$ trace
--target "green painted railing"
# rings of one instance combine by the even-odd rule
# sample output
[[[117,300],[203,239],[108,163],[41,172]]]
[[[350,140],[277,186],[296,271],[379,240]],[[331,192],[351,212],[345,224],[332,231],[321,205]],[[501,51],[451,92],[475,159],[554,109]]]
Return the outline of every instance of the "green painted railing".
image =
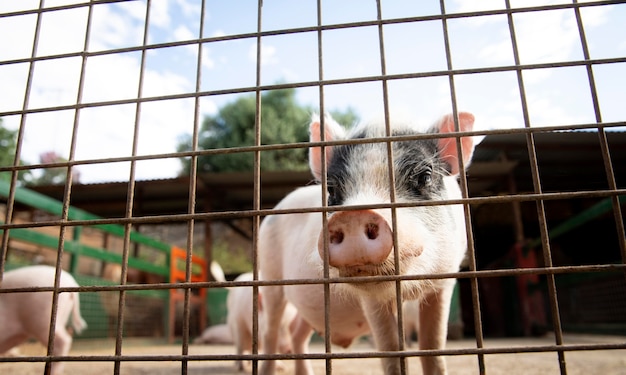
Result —
[[[613,207],[611,198],[606,198],[589,208],[562,223],[549,231],[549,236],[551,240],[576,228],[588,222],[605,213],[610,211]],[[529,248],[533,248],[541,245],[541,239],[537,238],[526,245]],[[626,196],[619,196],[618,199],[620,205],[626,203]]]
[[[170,258],[171,246],[135,231],[130,231],[130,243],[143,245],[166,254],[167,264],[159,266],[135,257],[129,257],[128,263],[129,267],[155,274],[169,277]],[[17,187],[15,193],[15,202],[23,204],[58,216],[62,215],[63,206],[62,202],[25,188]],[[74,236],[73,240],[64,240],[64,251],[79,256],[86,256],[109,262],[122,263],[122,255],[107,251],[102,248],[91,247],[80,243],[79,236]],[[34,230],[21,228],[9,229],[10,237],[45,247],[57,248],[59,243],[58,237],[45,234]],[[85,221],[102,219],[103,218],[75,207],[69,207],[68,214],[68,220],[78,220]],[[115,224],[94,224],[92,227],[115,236],[123,238],[125,233],[125,227]],[[10,186],[8,182],[0,181],[0,196],[8,197]],[[75,227],[75,231],[80,231],[80,227]],[[4,230],[0,230],[1,236]],[[72,268],[72,273],[76,270]]]
[[[129,256],[128,265],[131,268],[166,277],[168,282],[182,281],[180,279],[172,280],[181,272],[174,272],[185,268],[185,263],[186,252],[134,231],[130,231],[129,235],[131,244],[141,245],[153,249],[166,255],[164,266],[156,265],[136,257]],[[82,226],[73,226],[73,234],[72,239],[63,240],[63,250],[73,255],[69,271],[75,275],[79,257],[85,256],[107,262],[121,264],[123,260],[122,255],[101,248],[90,246],[80,243],[80,237],[84,226],[88,226],[120,238],[124,238],[126,232],[124,226],[116,224],[86,224]],[[14,197],[16,202],[62,217],[63,206],[61,202],[26,188],[16,187]],[[10,238],[48,248],[55,249],[59,247],[59,236],[55,236],[32,229],[22,228],[8,229]],[[142,294],[149,294],[161,296],[166,300],[166,313],[164,317],[164,332],[168,332],[169,340],[173,342],[173,318],[175,314],[175,307],[173,303],[173,291],[147,291],[136,291]],[[69,206],[68,211],[68,221],[82,221],[99,220],[103,218],[78,208]],[[194,256],[192,260],[192,274],[200,281],[205,281],[207,268],[203,260]],[[0,196],[8,197],[10,193],[10,185],[4,181],[0,181]],[[206,317],[202,315],[200,325],[204,328]],[[0,236],[4,234],[4,230],[0,228]],[[200,306],[205,307],[206,302],[202,301]],[[202,292],[202,300],[207,298]]]

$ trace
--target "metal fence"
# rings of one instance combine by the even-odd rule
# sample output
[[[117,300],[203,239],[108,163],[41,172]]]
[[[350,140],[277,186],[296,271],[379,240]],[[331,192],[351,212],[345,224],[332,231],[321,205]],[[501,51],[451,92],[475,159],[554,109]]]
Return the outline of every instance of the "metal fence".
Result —
[[[554,352],[562,375],[567,373],[569,353],[591,350],[626,350],[626,343],[567,343],[561,319],[576,315],[579,294],[594,295],[590,290],[575,291],[568,283],[561,291],[571,297],[566,302],[559,293],[557,276],[604,273],[623,290],[626,248],[621,196],[626,195],[620,170],[611,157],[618,152],[608,138],[626,124],[622,103],[602,91],[607,80],[619,83],[625,73],[626,55],[621,36],[626,32],[621,22],[606,31],[616,39],[612,54],[595,53],[603,40],[589,30],[590,15],[599,12],[624,12],[625,1],[561,2],[536,2],[531,5],[507,0],[491,3],[476,2],[474,7],[446,1],[399,5],[391,1],[368,2],[369,15],[355,11],[366,3],[347,3],[345,13],[331,17],[323,11],[331,5],[321,1],[306,3],[301,10],[268,0],[254,4],[254,13],[247,12],[251,4],[242,3],[238,13],[222,15],[221,4],[209,1],[182,2],[163,11],[164,0],[137,2],[100,1],[69,3],[42,0],[37,4],[17,3],[3,6],[0,21],[6,45],[17,36],[6,33],[22,20],[29,19],[27,30],[28,44],[0,53],[0,75],[4,91],[11,90],[11,98],[0,104],[0,115],[5,125],[17,129],[16,158],[0,168],[0,172],[10,177],[11,189],[6,202],[2,244],[3,268],[11,230],[35,227],[59,228],[59,250],[72,227],[114,223],[126,227],[122,256],[129,259],[131,228],[135,225],[185,221],[188,226],[187,252],[194,248],[194,228],[200,221],[227,218],[252,218],[254,249],[261,219],[273,212],[260,206],[261,180],[260,160],[267,151],[310,147],[304,143],[261,145],[261,93],[290,87],[308,93],[322,114],[334,105],[328,100],[352,92],[358,102],[363,88],[375,91],[385,122],[392,120],[399,85],[412,80],[437,79],[445,84],[443,90],[427,93],[415,91],[417,109],[429,109],[428,100],[447,102],[440,106],[456,114],[470,104],[488,108],[490,99],[500,106],[498,91],[483,99],[466,94],[468,82],[486,74],[506,73],[514,84],[517,110],[509,127],[503,117],[504,126],[457,133],[457,137],[518,135],[524,138],[533,189],[526,192],[471,197],[465,172],[460,175],[463,200],[442,203],[459,203],[465,206],[469,261],[464,272],[439,275],[385,276],[384,280],[459,278],[468,288],[463,291],[471,302],[475,345],[470,348],[400,352],[406,358],[428,355],[471,356],[476,359],[476,373],[487,373],[485,357],[496,354]],[[188,212],[182,215],[134,216],[135,183],[151,165],[172,165],[185,158],[195,167],[200,156],[254,152],[253,209],[224,212],[196,212],[197,171],[191,167]],[[546,297],[548,330],[554,334],[554,344],[541,346],[497,347],[485,346],[483,317],[489,296],[481,295],[479,283],[509,277],[541,278]],[[608,199],[619,257],[618,262],[554,265],[551,234],[545,207],[551,202],[569,202],[578,199]],[[477,267],[473,211],[478,205],[533,204],[536,213],[538,261],[528,268],[496,266],[490,269]],[[587,131],[597,135],[607,188],[544,192],[535,139],[543,133]],[[101,172],[122,164],[128,185],[125,217],[94,220],[67,220],[77,170]],[[254,94],[256,99],[255,144],[237,148],[202,150],[197,146],[203,115],[217,98],[232,98],[240,94]],[[58,220],[22,223],[12,221],[19,173],[65,167],[63,213]],[[530,81],[547,79],[539,73],[551,70],[558,72],[573,69],[584,74],[583,85],[564,88],[574,98],[582,86],[591,117],[573,118],[562,113],[538,119],[535,103]],[[55,357],[49,344],[47,355],[18,358],[0,358],[1,362],[109,362],[114,364],[113,373],[120,373],[120,364],[131,361],[178,362],[183,374],[194,361],[233,360],[233,353],[190,355],[190,333],[184,329],[179,353],[126,356],[122,351],[123,334],[118,330],[114,355]],[[533,59],[523,55],[534,48],[521,42],[519,26],[523,18],[537,19],[556,12],[565,16],[569,35],[581,49],[575,58],[554,55]],[[272,57],[264,45],[268,39],[305,36],[314,41],[307,53],[315,59],[314,70],[279,83],[267,83],[265,59]],[[337,33],[367,30],[374,37],[366,42],[375,49],[378,59],[354,62],[354,70],[334,70],[329,67],[336,57],[325,52]],[[192,151],[179,152],[149,148],[150,136],[169,136],[172,129],[153,127],[149,123],[180,102],[189,111],[177,126],[192,134]],[[488,23],[495,20],[507,26],[501,38],[509,44],[510,59],[472,60],[474,52],[488,53],[477,46],[491,47],[490,36],[474,28],[476,47],[460,44],[458,22]],[[253,41],[254,71],[236,71],[220,84],[208,69],[222,45]],[[179,54],[192,48],[195,58],[175,60],[192,71],[191,90],[181,84],[159,88],[150,68],[164,53]],[[66,146],[65,161],[22,164],[27,142],[49,132],[45,126],[66,135],[56,142]],[[231,284],[213,282],[191,283],[191,272],[187,282],[174,284],[102,286],[82,285],[78,292],[179,289],[185,291],[187,318],[192,287],[264,285],[261,281]],[[122,124],[120,137],[99,140],[110,145],[110,154],[90,158],[81,144],[88,141],[92,126],[102,115]],[[422,54],[431,53],[433,44],[441,51],[442,65],[419,66],[419,56],[408,68],[397,65],[404,57],[388,53],[394,43],[427,43],[419,47]],[[167,29],[168,9],[186,13],[191,6],[197,21],[195,34],[181,33],[174,39],[158,35],[155,24]],[[58,50],[42,48],[52,33],[64,24],[62,16],[80,12],[82,19],[66,36],[77,34],[82,43],[65,45],[60,40]],[[135,90],[115,89],[121,78],[105,67],[115,58],[136,58]],[[62,66],[71,70],[70,76],[58,76],[76,83],[74,91],[42,94],[41,75],[55,76]],[[343,358],[368,358],[383,354],[372,352],[337,352],[327,345],[324,353],[315,353],[309,357],[326,361],[326,372],[331,374],[333,361]],[[392,31],[394,27],[436,25],[442,34],[415,37]],[[209,17],[233,17],[233,31],[211,35],[207,29]],[[131,41],[102,41],[106,33],[120,27],[130,27]],[[101,22],[112,14],[112,7],[125,14],[130,25]],[[293,25],[296,14],[311,9],[308,25]],[[93,92],[90,85],[106,87],[107,81],[113,86],[108,92]],[[76,289],[53,287],[55,304],[60,293]],[[63,250],[56,257],[57,270],[63,263]],[[323,280],[296,280],[301,283],[330,283]],[[275,355],[271,358],[291,359],[299,356]],[[550,30],[543,29],[538,38],[548,37]],[[393,137],[377,141],[390,143],[399,140]],[[245,358],[265,358],[260,353]],[[283,19],[277,26],[268,20]],[[486,119],[494,112],[484,109]],[[575,145],[566,152],[576,154]],[[388,207],[402,207],[396,201]]]

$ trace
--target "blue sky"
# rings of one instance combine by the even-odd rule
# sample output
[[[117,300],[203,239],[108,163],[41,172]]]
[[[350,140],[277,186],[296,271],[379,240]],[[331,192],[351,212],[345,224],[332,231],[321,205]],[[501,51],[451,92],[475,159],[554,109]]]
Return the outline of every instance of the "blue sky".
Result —
[[[596,122],[585,67],[578,66],[528,70],[523,75],[532,126],[564,125]],[[521,64],[570,62],[584,59],[573,9],[514,14]],[[509,71],[454,76],[458,108],[475,113],[479,129],[511,128],[524,126],[516,73]],[[448,20],[453,69],[485,68],[515,64],[506,14]],[[383,26],[387,74],[418,73],[447,70],[441,20]],[[80,111],[76,160],[127,156],[131,154],[136,104],[89,107]],[[381,75],[377,26],[323,31],[324,79],[340,79]],[[318,77],[317,32],[269,36],[262,39],[262,84],[317,81]],[[254,86],[256,81],[256,37],[203,44],[201,91],[223,90]],[[137,98],[141,51],[90,56],[87,61],[83,104]],[[175,99],[141,104],[138,154],[145,155],[174,152],[178,135],[191,132],[193,125],[194,99]],[[389,100],[392,118],[410,119],[426,126],[452,109],[448,78],[444,76],[389,81]],[[156,97],[194,92],[198,49],[196,44],[150,50],[147,54],[142,97]],[[146,2],[133,2],[95,5],[88,51],[95,52],[142,45]],[[36,62],[28,108],[46,108],[76,104],[82,58],[70,57]],[[592,59],[626,57],[626,3],[607,6],[584,7],[581,12]],[[148,44],[197,39],[200,31],[200,0],[152,0],[148,33]],[[39,153],[54,150],[67,158],[74,120],[74,110],[52,110],[27,115],[23,159],[36,164]],[[88,8],[80,8],[44,13],[37,57],[83,51]],[[257,0],[207,1],[204,38],[256,32]],[[383,112],[383,95],[380,81],[325,86],[325,108],[331,109],[353,108],[364,119],[379,118]],[[593,66],[603,122],[626,121],[626,62]],[[262,27],[266,31],[317,25],[316,1],[264,0]],[[7,127],[18,128],[21,116],[5,114],[22,109],[29,63],[0,63],[0,113]],[[0,62],[30,57],[36,14],[0,18]],[[322,21],[327,24],[376,20],[376,2],[372,0],[323,1]],[[439,1],[382,0],[383,18],[399,18],[440,14]],[[128,180],[128,163],[79,165],[82,182]],[[137,163],[137,179],[174,177],[180,168],[175,158]],[[447,13],[505,8],[504,0],[446,0]],[[200,101],[201,115],[214,114],[220,106],[237,98],[234,94],[203,97]],[[37,8],[39,1],[0,1],[0,13]],[[317,87],[297,89],[298,100],[303,104],[320,107]],[[566,1],[511,0],[512,7],[572,3]],[[46,8],[73,2],[47,0]]]

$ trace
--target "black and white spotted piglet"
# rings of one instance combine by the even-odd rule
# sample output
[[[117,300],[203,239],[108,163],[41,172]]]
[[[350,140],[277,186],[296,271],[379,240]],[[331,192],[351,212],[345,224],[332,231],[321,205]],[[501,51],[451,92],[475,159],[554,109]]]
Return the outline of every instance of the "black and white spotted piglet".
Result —
[[[331,277],[357,277],[395,274],[391,208],[341,211],[342,206],[382,204],[390,202],[390,176],[387,159],[387,142],[326,146],[328,205],[336,208],[328,217],[327,227],[323,226],[322,216],[320,212],[268,216],[262,224],[259,237],[260,278],[268,280],[323,278],[323,256],[327,248]],[[462,205],[429,205],[395,209],[400,275],[423,275],[457,272],[466,252],[466,232]],[[472,137],[461,137],[461,155],[457,151],[456,137],[428,138],[392,143],[395,190],[395,201],[399,203],[459,199],[461,195],[457,179],[460,170],[459,157],[468,165],[474,149]],[[380,351],[394,351],[399,349],[395,282],[373,281],[365,283],[333,283],[330,287],[330,338],[333,344],[347,347],[359,336],[371,332]],[[267,330],[263,334],[263,345],[267,353],[275,353],[278,327],[287,300],[296,306],[303,322],[294,336],[294,352],[307,353],[309,339],[313,329],[323,334],[325,329],[323,285],[263,286]],[[402,299],[421,301],[419,343],[420,349],[443,349],[445,344],[450,301],[454,285],[454,279],[402,281],[401,286]],[[327,116],[325,120],[324,139],[328,141],[347,139],[385,137],[384,124],[370,124],[358,126],[348,132]],[[316,185],[298,189],[286,197],[276,208],[289,209],[322,206],[322,185]],[[445,374],[447,369],[443,357],[421,357],[424,374]],[[322,148],[313,146],[310,150],[310,168],[318,182],[322,179]],[[455,126],[452,115],[446,115],[435,124],[428,132],[445,134],[454,132]],[[385,374],[399,374],[400,358],[386,358],[382,360]],[[459,113],[458,122],[461,131],[473,130],[474,116],[468,113]],[[410,135],[420,133],[411,126],[392,124],[393,135]],[[322,140],[319,119],[314,119],[310,126],[312,143]],[[296,374],[313,374],[307,360],[296,361]],[[261,374],[274,374],[274,361],[264,361],[261,367]]]

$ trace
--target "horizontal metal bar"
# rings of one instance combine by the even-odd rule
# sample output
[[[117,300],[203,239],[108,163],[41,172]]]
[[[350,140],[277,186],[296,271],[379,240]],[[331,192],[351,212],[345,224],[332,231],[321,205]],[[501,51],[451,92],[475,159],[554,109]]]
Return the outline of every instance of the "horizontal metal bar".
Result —
[[[310,208],[288,209],[271,209],[227,211],[154,216],[147,216],[127,218],[117,218],[93,220],[84,220],[66,221],[60,220],[44,221],[33,223],[22,223],[0,224],[0,229],[25,228],[56,226],[84,226],[108,224],[144,224],[157,223],[164,224],[170,222],[183,222],[191,220],[231,220],[237,218],[246,218],[260,216],[320,212],[331,212],[338,211],[337,207],[315,207]],[[342,211],[360,210],[365,209],[404,208],[460,204],[487,204],[534,201],[561,200],[579,198],[599,198],[626,195],[626,189],[618,189],[616,190],[603,190],[529,194],[519,194],[499,196],[474,197],[450,200],[409,202],[345,206],[340,207]]]
[[[454,138],[474,136],[502,135],[513,134],[530,134],[569,130],[592,130],[601,128],[608,129],[626,126],[626,121],[618,122],[592,123],[573,125],[558,125],[524,128],[496,129],[469,131],[445,134],[435,133],[371,138],[351,139],[336,141],[312,142],[300,142],[294,143],[222,148],[159,154],[132,156],[78,160],[54,163],[19,165],[21,166],[0,167],[0,172],[64,167],[85,165],[137,161],[173,158],[182,158],[196,156],[218,155],[249,152],[281,150],[327,146],[375,143],[383,143],[445,138]]]
[[[602,264],[598,265],[574,266],[563,266],[539,268],[520,268],[455,272],[451,273],[412,275],[388,275],[382,276],[321,278],[305,279],[266,280],[244,281],[232,281],[228,282],[218,281],[145,284],[107,285],[81,286],[77,287],[42,287],[8,288],[0,289],[0,294],[7,293],[47,292],[55,290],[62,292],[87,292],[157,290],[195,289],[200,288],[226,288],[260,286],[309,285],[316,285],[350,283],[364,283],[421,280],[486,278],[528,275],[555,275],[581,273],[613,273],[626,271],[626,264]]]
[[[272,359],[281,360],[313,359],[311,360],[334,359],[383,358],[406,357],[447,356],[476,355],[480,354],[489,355],[525,353],[560,352],[596,351],[603,350],[619,350],[626,349],[626,343],[575,344],[551,345],[494,347],[484,348],[467,348],[432,350],[409,350],[393,352],[362,351],[354,352],[316,353],[297,354],[293,353],[283,354],[206,354],[172,355],[114,355],[48,356],[0,357],[0,363],[5,362],[87,362],[117,361],[128,362],[169,362],[192,361],[223,361],[246,360],[268,360]]]
[[[524,7],[509,9],[496,9],[454,13],[438,14],[420,16],[351,22],[344,23],[271,30],[193,39],[164,43],[160,43],[91,52],[81,52],[81,56],[95,56],[143,51],[150,49],[164,48],[225,41],[303,33],[378,26],[385,25],[468,18],[475,17],[513,14],[557,10],[593,7],[626,3],[626,0],[607,0],[589,3],[571,3]],[[118,0],[100,0],[89,3],[82,3],[13,12],[0,13],[0,18],[65,10],[101,4],[123,2]],[[40,57],[28,59],[6,60],[10,63],[37,61]],[[56,58],[52,55],[41,57],[43,59]]]
[[[0,117],[7,116],[68,110],[127,104],[144,103],[166,100],[186,99],[231,94],[254,93],[258,91],[278,90],[288,88],[299,88],[336,85],[341,84],[374,82],[379,81],[434,77],[486,73],[554,68],[599,65],[626,62],[626,57],[613,58],[580,60],[560,62],[514,65],[491,67],[459,69],[444,70],[413,73],[367,76],[339,79],[280,84],[253,86],[194,92],[159,96],[115,100],[48,107],[0,112]]]

